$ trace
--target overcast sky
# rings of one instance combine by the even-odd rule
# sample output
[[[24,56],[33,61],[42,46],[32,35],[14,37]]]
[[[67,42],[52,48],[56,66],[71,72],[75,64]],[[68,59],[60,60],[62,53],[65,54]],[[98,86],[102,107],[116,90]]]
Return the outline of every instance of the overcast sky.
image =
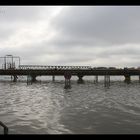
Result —
[[[134,67],[140,66],[140,6],[0,6],[0,56],[5,56],[6,54],[10,54],[21,57],[21,64],[30,64],[53,65],[83,65],[100,66],[131,67],[136,66]]]

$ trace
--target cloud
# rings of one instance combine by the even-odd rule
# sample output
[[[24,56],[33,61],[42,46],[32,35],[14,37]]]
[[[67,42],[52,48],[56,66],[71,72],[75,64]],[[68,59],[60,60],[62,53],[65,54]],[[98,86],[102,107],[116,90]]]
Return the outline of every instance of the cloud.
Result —
[[[81,65],[104,66],[137,66],[139,65],[140,55],[139,56],[140,50],[140,7],[138,6],[129,7],[129,6],[85,6],[73,6],[75,7],[67,6],[41,6],[33,7],[35,6],[24,7],[18,6],[14,7],[2,6],[0,9],[0,56],[4,56],[6,54],[12,54],[17,56],[21,56],[21,62],[24,64],[30,64],[53,65]]]
[[[80,7],[70,7],[61,13],[63,15],[60,15],[56,20],[55,18],[53,23],[55,28],[59,30],[61,32],[66,36],[72,37],[75,38],[80,38],[86,40],[88,37],[88,39],[99,40],[96,44],[100,44],[100,41],[105,43],[116,44],[135,43],[139,43],[140,41],[139,37],[140,33],[140,25],[139,27],[140,19],[140,7],[136,6],[137,7],[111,6],[104,6],[100,7],[96,6],[86,7],[82,7],[78,6]]]
[[[46,15],[49,15],[51,8],[48,7],[48,8],[37,6],[3,6],[1,7],[0,8],[0,18],[1,22],[17,22],[15,23],[20,22],[33,22],[39,20],[40,20],[41,16],[41,13],[42,15],[44,11],[46,11]]]
[[[0,8],[0,38],[2,42],[6,42],[8,45],[8,41],[10,45],[14,43],[12,42],[16,42],[13,44],[19,45],[19,44],[15,41],[18,40],[22,43],[21,44],[26,42],[27,44],[27,40],[31,40],[33,43],[36,39],[35,36],[40,38],[37,39],[39,39],[43,36],[40,36],[40,35],[42,31],[42,35],[48,28],[47,27],[49,23],[50,19],[55,13],[56,10],[54,9],[60,9],[53,6],[48,7],[38,6],[3,6],[1,7]]]

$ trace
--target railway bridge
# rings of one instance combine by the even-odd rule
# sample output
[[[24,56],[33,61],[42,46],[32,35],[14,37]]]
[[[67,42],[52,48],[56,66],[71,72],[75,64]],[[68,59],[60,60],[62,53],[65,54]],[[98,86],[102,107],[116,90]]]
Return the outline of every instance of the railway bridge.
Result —
[[[72,76],[77,76],[78,78],[78,83],[83,83],[83,77],[86,76],[95,76],[95,81],[97,84],[98,80],[98,76],[104,76],[104,80],[105,86],[109,86],[110,84],[110,76],[124,76],[125,80],[124,81],[129,84],[131,81],[131,76],[138,76],[139,78],[139,83],[140,81],[140,69],[130,68],[120,68],[108,67],[110,68],[105,67],[101,67],[83,66],[61,66],[43,65],[22,65],[21,66],[19,57],[13,57],[12,55],[8,55],[8,56],[2,57],[0,57],[4,59],[4,64],[3,62],[2,66],[5,66],[0,69],[0,75],[8,75],[13,77],[13,81],[16,82],[18,77],[19,76],[24,75],[22,76],[27,76],[27,81],[34,82],[36,81],[36,77],[39,76],[52,76],[53,81],[55,80],[55,76],[64,76],[65,80],[65,87],[70,87],[70,80]],[[15,65],[15,61],[14,63],[13,58],[18,58],[19,60],[19,64],[17,68]],[[8,57],[12,58],[12,60],[9,64],[6,60],[7,57],[10,58]]]
[[[55,80],[55,76],[64,76],[65,80],[70,80],[71,78],[71,76],[77,76],[78,78],[78,83],[83,83],[83,77],[86,76],[95,76],[95,81],[98,82],[98,76],[104,76],[104,78],[105,84],[110,83],[110,76],[124,76],[125,80],[124,81],[129,84],[131,81],[131,76],[139,76],[139,82],[140,80],[140,70],[138,69],[129,69],[125,68],[121,69],[111,69],[103,68],[105,69],[92,68],[89,66],[51,66],[25,65],[20,65],[18,69],[0,69],[0,75],[7,75],[15,77],[13,79],[14,83],[15,82],[17,81],[17,77],[22,75],[25,76],[30,77],[31,81],[34,82],[36,81],[36,77],[39,76],[52,76],[53,81]]]

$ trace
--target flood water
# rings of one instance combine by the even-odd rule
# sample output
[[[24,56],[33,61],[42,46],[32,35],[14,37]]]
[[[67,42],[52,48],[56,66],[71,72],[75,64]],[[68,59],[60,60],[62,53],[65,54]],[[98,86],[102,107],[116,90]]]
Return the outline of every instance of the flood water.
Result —
[[[71,82],[72,88],[70,89],[64,89],[64,80],[57,78],[55,82],[50,81],[52,80],[40,81],[31,85],[27,85],[26,81],[22,80],[15,83],[6,78],[0,81],[0,121],[4,122],[8,126],[9,130],[9,134],[140,134],[140,84],[137,80],[133,80],[131,84],[127,84],[120,80],[115,80],[111,82],[111,86],[109,88],[105,88],[102,80],[98,81],[100,82],[95,85],[92,79],[90,80],[85,79],[85,84],[78,84],[74,78]],[[0,133],[3,133],[0,127]]]

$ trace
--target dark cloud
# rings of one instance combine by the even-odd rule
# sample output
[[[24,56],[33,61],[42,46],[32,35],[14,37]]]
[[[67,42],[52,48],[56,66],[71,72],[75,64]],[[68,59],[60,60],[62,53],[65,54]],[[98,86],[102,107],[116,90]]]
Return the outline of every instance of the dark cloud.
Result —
[[[106,43],[107,42],[112,44],[133,43],[139,43],[140,41],[140,37],[139,39],[140,33],[140,7],[128,7],[118,6],[104,7],[106,6],[100,7],[93,6],[91,7],[71,7],[62,12],[61,15],[55,19],[53,23],[57,30],[58,30],[63,33],[64,36],[70,36],[72,38],[81,38],[81,40],[91,39],[96,40],[96,39],[102,41]],[[99,42],[95,42],[99,44],[101,43]]]
[[[54,8],[46,6],[40,7],[18,7],[12,7],[2,6],[0,9],[0,52],[0,56],[4,56],[6,54],[12,54],[18,56],[20,56],[23,64],[45,64],[52,65],[82,65],[105,66],[138,66],[140,58],[140,50],[139,46],[140,44],[140,6],[131,7],[125,6],[86,6],[62,7],[62,11],[57,11],[55,6]],[[53,12],[57,14],[51,17]]]

